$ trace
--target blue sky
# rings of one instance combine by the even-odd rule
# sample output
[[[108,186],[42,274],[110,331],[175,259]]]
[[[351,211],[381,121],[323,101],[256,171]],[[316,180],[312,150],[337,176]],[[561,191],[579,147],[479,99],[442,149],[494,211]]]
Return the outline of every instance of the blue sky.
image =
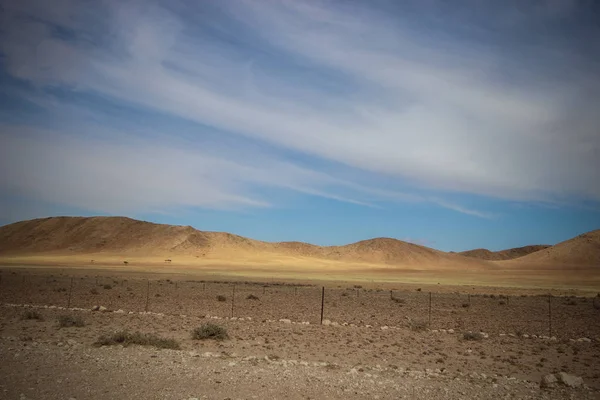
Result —
[[[158,222],[190,225],[203,230],[227,231],[262,240],[300,240],[323,245],[342,244],[373,237],[393,237],[449,251],[485,247],[493,250],[535,243],[552,244],[600,227],[600,34],[598,6],[592,1],[403,1],[197,1],[185,0],[157,1],[1,0],[0,31],[0,223],[54,215],[123,215]]]

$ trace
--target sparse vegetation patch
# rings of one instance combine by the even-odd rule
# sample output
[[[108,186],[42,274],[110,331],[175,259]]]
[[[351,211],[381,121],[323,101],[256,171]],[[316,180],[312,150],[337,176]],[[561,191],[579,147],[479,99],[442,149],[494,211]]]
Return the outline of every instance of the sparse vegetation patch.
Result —
[[[223,340],[228,339],[229,337],[225,328],[221,326],[214,324],[210,323],[206,323],[197,328],[192,331],[192,339],[197,340],[207,340],[205,339]]]
[[[482,334],[478,332],[464,332],[463,335],[463,340],[470,341],[478,341],[483,340],[484,337],[483,334]]]
[[[96,346],[104,346],[121,345],[125,346],[133,345],[137,345],[153,347],[161,349],[173,349],[175,350],[180,349],[180,345],[175,339],[169,338],[164,338],[154,334],[137,332],[131,333],[125,330],[119,331],[112,334],[101,336],[95,343]]]
[[[85,326],[85,322],[84,321],[81,317],[77,316],[69,315],[60,315],[57,319],[60,328],[67,327],[81,327]]]
[[[21,315],[21,319],[24,320],[34,320],[43,321],[43,317],[37,311],[33,310],[25,310]]]
[[[424,331],[427,329],[428,325],[427,321],[421,320],[410,320],[409,325],[410,329],[416,332]]]

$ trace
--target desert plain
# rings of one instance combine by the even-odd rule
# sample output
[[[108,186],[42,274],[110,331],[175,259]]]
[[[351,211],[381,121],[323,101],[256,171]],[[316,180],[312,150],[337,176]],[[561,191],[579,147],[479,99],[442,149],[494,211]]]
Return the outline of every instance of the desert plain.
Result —
[[[464,253],[448,253],[388,238],[373,239],[344,246],[322,247],[298,242],[266,243],[226,233],[198,231],[192,228],[153,224],[124,218],[63,218],[25,221],[0,228],[0,397],[10,399],[72,398],[77,399],[153,398],[158,399],[362,398],[395,399],[595,399],[600,396],[600,231],[593,231],[554,246],[536,245],[496,253],[481,249]],[[226,336],[193,337],[192,331],[205,325],[223,328]],[[149,340],[128,343],[126,332]]]

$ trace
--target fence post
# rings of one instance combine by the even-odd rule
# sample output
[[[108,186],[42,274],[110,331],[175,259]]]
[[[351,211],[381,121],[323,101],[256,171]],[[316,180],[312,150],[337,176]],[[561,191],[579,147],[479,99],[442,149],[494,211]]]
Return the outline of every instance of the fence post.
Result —
[[[432,294],[433,293],[429,292],[429,308],[428,317],[429,325],[431,328],[431,314],[432,298]]]
[[[392,301],[393,297],[393,290],[390,290],[390,298]]]
[[[322,290],[322,295],[321,310],[321,314],[320,323],[322,326],[323,321],[324,311],[324,299],[325,289],[323,285]]]
[[[150,282],[148,278],[147,283],[147,292],[145,308],[145,312],[148,312],[149,304],[149,300]]]
[[[468,297],[468,303],[470,307],[471,305],[471,295],[469,292]]]
[[[548,299],[549,308],[548,309],[549,327],[549,335],[551,338],[552,334],[552,311],[551,302],[552,296],[553,295],[549,294]]]
[[[72,293],[73,285],[73,277],[71,277],[70,284],[69,294],[68,299],[67,309],[70,308],[71,302]]]
[[[207,290],[205,288],[206,284],[204,281],[203,286],[203,291]]]
[[[359,296],[359,289],[356,289],[356,295],[358,299]]]
[[[297,287],[294,287],[295,291],[295,295],[297,295]]]
[[[234,315],[234,311],[235,293],[235,284],[233,284],[232,295],[231,315],[232,319]]]
[[[263,294],[265,294],[266,286],[263,285]]]

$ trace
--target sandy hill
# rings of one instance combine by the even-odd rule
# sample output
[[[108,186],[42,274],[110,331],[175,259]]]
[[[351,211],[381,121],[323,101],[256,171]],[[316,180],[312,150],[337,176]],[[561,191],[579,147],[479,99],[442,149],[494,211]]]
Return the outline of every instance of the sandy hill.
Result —
[[[528,246],[514,248],[498,251],[491,251],[487,249],[477,249],[456,253],[465,256],[485,260],[493,261],[508,260],[518,258],[547,248],[552,246],[546,245],[530,245]]]
[[[596,266],[600,268],[600,230],[595,230],[576,237],[547,248],[513,260],[511,261],[516,263],[563,266]]]
[[[404,266],[459,268],[475,268],[490,267],[487,262],[444,252],[390,238],[376,238],[342,246],[331,246],[325,247],[299,242],[285,242],[271,243],[254,240],[227,233],[199,231],[189,226],[176,226],[152,223],[121,217],[54,217],[20,222],[0,227],[0,255],[34,254],[97,254],[116,254],[131,256],[141,255],[146,256],[153,255],[166,258],[175,256],[222,257],[232,260],[246,260],[258,256],[275,258],[279,256],[333,260],[356,263],[382,264]]]
[[[52,217],[19,222],[0,227],[0,253],[11,253],[78,252],[85,253],[106,251],[113,252],[155,254],[170,252],[183,254],[188,253],[201,253],[216,248],[238,248],[255,247],[263,243],[227,233],[199,231],[189,226],[177,226],[153,223],[122,217]]]

